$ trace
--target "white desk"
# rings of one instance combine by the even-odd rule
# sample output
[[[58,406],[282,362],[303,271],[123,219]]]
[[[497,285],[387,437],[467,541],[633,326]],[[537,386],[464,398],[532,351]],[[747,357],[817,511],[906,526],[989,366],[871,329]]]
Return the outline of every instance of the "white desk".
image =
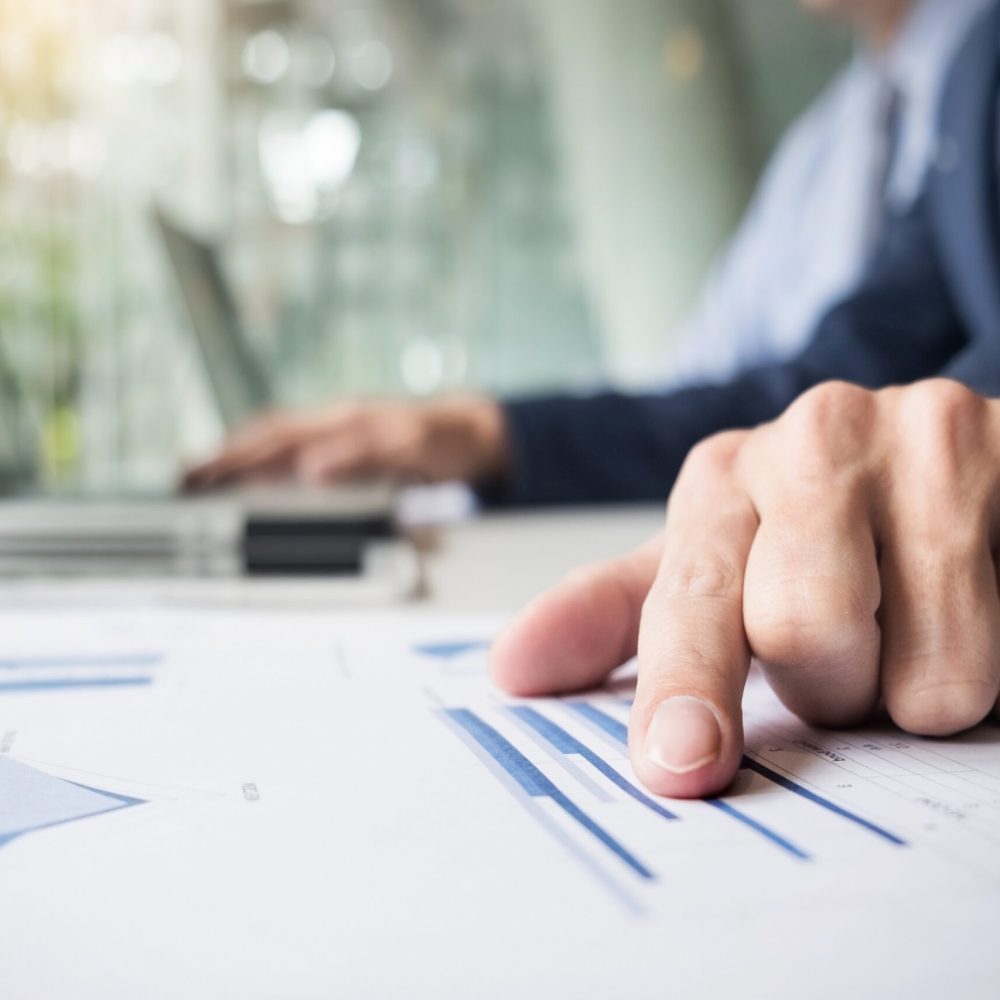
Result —
[[[428,571],[431,593],[421,607],[438,613],[511,613],[573,568],[585,563],[622,554],[645,540],[662,526],[663,507],[646,507],[490,515],[451,527],[443,534],[439,549],[428,558]]]
[[[73,675],[110,686],[0,697],[0,780],[0,821],[0,981],[0,1000],[395,1000],[634,997],[886,998],[993,1000],[1000,969],[993,941],[1000,911],[999,730],[987,728],[952,742],[908,740],[882,726],[851,735],[805,731],[756,684],[748,692],[747,752],[756,759],[721,802],[653,803],[633,784],[622,739],[629,711],[620,689],[518,706],[563,735],[533,728],[483,679],[489,629],[477,616],[507,616],[574,566],[623,552],[656,532],[663,510],[500,514],[452,526],[426,561],[431,594],[396,607],[347,606],[332,585],[264,583],[165,585],[153,606],[142,604],[148,587],[95,584],[71,588],[104,612],[74,602],[24,589],[28,613],[0,609],[0,683],[23,676],[18,655],[45,660],[32,676],[44,675],[69,650]]]

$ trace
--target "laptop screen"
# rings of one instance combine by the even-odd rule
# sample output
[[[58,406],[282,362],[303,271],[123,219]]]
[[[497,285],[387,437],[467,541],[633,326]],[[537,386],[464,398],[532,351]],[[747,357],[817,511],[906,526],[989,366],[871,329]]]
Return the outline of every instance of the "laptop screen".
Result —
[[[217,249],[185,231],[157,210],[155,218],[175,273],[191,327],[197,340],[220,415],[228,429],[240,424],[273,401],[270,380],[260,364],[245,336],[231,292],[222,270]]]

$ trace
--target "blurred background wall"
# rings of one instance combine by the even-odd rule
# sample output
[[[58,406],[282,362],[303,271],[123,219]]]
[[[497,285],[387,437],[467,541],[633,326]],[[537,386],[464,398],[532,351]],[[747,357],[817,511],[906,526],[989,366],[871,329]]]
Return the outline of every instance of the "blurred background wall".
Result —
[[[290,406],[357,394],[421,395],[465,386],[507,393],[611,381],[626,386],[667,365],[673,336],[713,255],[739,218],[761,166],[787,122],[822,86],[847,52],[843,35],[801,14],[791,0],[34,0],[0,0],[0,490],[36,482],[51,490],[149,489],[171,481],[182,458],[208,447],[221,430],[171,274],[150,217],[155,203],[219,244],[252,340]]]

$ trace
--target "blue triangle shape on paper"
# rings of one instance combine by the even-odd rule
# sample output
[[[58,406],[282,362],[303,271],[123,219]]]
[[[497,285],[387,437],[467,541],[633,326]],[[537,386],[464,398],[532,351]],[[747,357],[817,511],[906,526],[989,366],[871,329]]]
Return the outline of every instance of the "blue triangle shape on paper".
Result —
[[[143,800],[83,785],[50,775],[9,758],[0,758],[0,847],[25,834],[128,807],[143,804]]]

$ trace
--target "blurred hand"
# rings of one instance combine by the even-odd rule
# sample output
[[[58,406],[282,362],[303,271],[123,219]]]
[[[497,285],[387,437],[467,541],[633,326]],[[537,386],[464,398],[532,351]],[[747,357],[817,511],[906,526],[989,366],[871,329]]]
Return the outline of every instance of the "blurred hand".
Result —
[[[317,485],[353,479],[387,476],[404,480],[485,482],[502,478],[507,468],[507,447],[501,408],[492,400],[475,396],[424,402],[366,402],[339,404],[307,413],[278,412],[263,415],[230,437],[217,456],[187,472],[184,484],[191,489],[203,489],[245,480],[270,480],[289,477]]]
[[[1000,690],[1000,610],[995,552],[1000,504],[1000,401],[986,401],[953,382],[932,381],[874,393],[842,384],[826,384],[801,397],[779,420],[751,432],[723,434],[693,450],[670,497],[664,534],[629,556],[577,572],[525,610],[497,642],[492,657],[493,676],[511,693],[526,696],[572,691],[593,685],[638,653],[638,687],[630,724],[630,755],[639,778],[655,792],[684,798],[721,792],[736,774],[743,746],[742,693],[752,656],[758,660],[777,694],[790,709],[812,724],[835,727],[861,724],[882,700],[896,724],[915,734],[946,736],[976,725],[994,709]]]

